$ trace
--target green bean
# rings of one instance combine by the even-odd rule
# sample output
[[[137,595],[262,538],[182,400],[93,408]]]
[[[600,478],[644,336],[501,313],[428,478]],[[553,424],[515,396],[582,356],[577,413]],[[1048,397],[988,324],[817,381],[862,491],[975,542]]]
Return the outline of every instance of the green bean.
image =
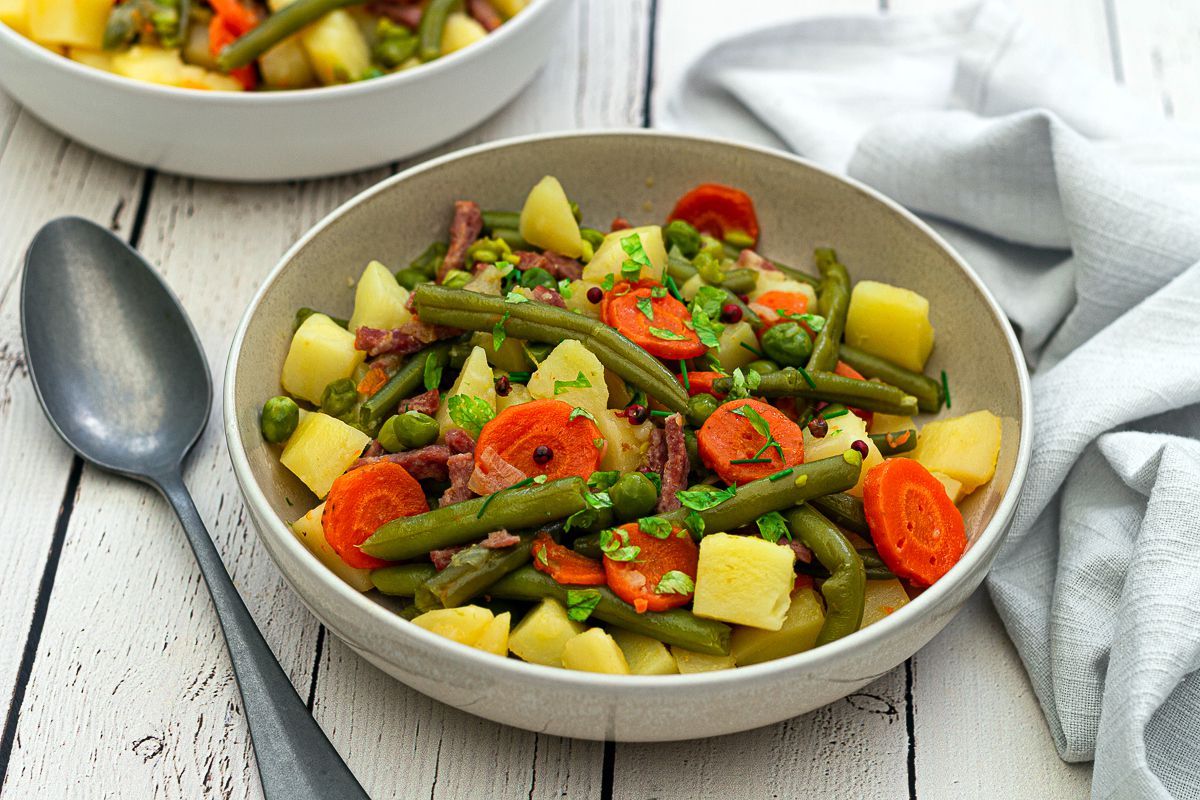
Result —
[[[751,269],[735,269],[727,271],[719,286],[736,294],[747,294],[756,288],[758,277],[758,271]]]
[[[916,429],[907,429],[905,430],[871,435],[870,437],[884,457],[889,457],[912,451],[917,446],[918,436]]]
[[[412,295],[422,321],[469,330],[489,332],[505,314],[509,316],[505,324],[508,335],[518,339],[554,343],[569,339],[579,340],[606,366],[627,382],[651,395],[669,409],[681,413],[687,410],[687,394],[675,378],[658,360],[604,323],[550,305],[538,303],[508,303],[502,298],[422,284]]]
[[[824,622],[815,642],[817,646],[842,638],[860,628],[865,602],[865,572],[862,559],[842,533],[836,527],[808,505],[802,505],[788,512],[785,518],[794,539],[798,540],[811,550],[818,561],[831,573],[820,587],[827,609]]]
[[[448,566],[429,579],[416,591],[415,598],[418,607],[424,610],[456,607],[483,593],[490,586],[509,573],[529,562],[535,531],[518,534],[520,542],[511,546],[499,549],[491,549],[475,544],[454,554]]]
[[[812,353],[806,366],[809,371],[831,371],[836,366],[849,303],[850,281],[845,267],[837,261],[835,252],[830,249],[817,249],[816,254],[817,265],[822,277],[818,295],[818,304],[821,314],[825,316],[825,324],[815,339]]]
[[[909,370],[883,358],[866,352],[850,345],[842,344],[839,357],[850,366],[868,378],[875,378],[901,389],[917,398],[919,410],[932,414],[940,411],[944,400],[942,386],[939,382],[920,373]]]
[[[687,257],[676,247],[672,247],[668,253],[667,262],[667,274],[680,286],[697,274],[697,269]]]
[[[284,396],[277,396],[268,400],[263,407],[260,419],[260,425],[264,438],[268,441],[274,443],[281,443],[287,440],[296,429],[299,419],[299,407],[292,398]]]
[[[593,559],[600,560],[603,556],[603,552],[600,545],[600,533],[593,533],[581,536],[575,539],[571,544],[571,549],[580,554]]]
[[[777,372],[762,376],[758,388],[754,390],[754,394],[765,397],[799,397],[811,400],[821,400],[893,415],[910,416],[917,414],[917,399],[890,385],[844,377],[831,372],[817,371],[802,372],[789,366]],[[732,379],[720,378],[713,382],[714,391],[726,394],[732,387]]]
[[[418,40],[406,26],[396,24],[386,17],[381,17],[376,26],[374,44],[372,48],[372,56],[386,68],[394,68],[405,62],[415,54],[418,44]]]
[[[437,571],[433,565],[428,563],[415,563],[390,566],[372,570],[370,577],[376,589],[382,593],[388,595],[407,597],[413,597],[420,586],[436,575]]]
[[[599,248],[605,238],[605,234],[596,229],[584,226],[580,228],[580,234],[582,239],[593,247],[593,250]]]
[[[793,267],[788,266],[777,261],[771,260],[771,262],[778,270],[782,272],[790,278],[809,285],[815,288],[819,287],[821,282],[820,279],[807,273]]]
[[[444,506],[415,516],[397,518],[383,525],[361,545],[362,551],[379,558],[398,561],[423,555],[433,550],[472,542],[497,529],[519,530],[533,528],[564,518],[587,507],[584,496],[587,487],[581,479],[573,477],[510,489],[491,495]]]
[[[857,483],[861,469],[862,461],[858,453],[848,449],[843,455],[834,456],[795,466],[785,476],[773,481],[768,477],[755,480],[737,488],[735,496],[709,509],[695,512],[704,523],[704,533],[710,533],[734,530],[754,522],[761,516],[772,511],[782,511],[814,498],[848,489]],[[660,516],[678,525],[683,525],[692,512],[687,506]]]
[[[311,316],[315,314],[324,314],[324,313],[308,307],[302,307],[297,310],[294,318],[293,331],[297,329]],[[344,328],[348,328],[350,320],[325,314],[337,325]]]
[[[838,493],[812,499],[809,503],[825,516],[838,525],[870,540],[870,531],[866,519],[862,500],[849,494]]]
[[[363,0],[297,0],[271,14],[256,27],[224,48],[217,57],[217,64],[222,71],[228,72],[249,64],[282,41],[331,11],[346,6],[360,4]]]
[[[417,52],[421,61],[426,62],[436,59],[442,55],[441,43],[446,21],[451,11],[462,4],[462,0],[431,0],[424,10],[418,28],[419,47]]]
[[[520,212],[503,210],[485,210],[481,212],[484,230],[493,231],[498,228],[519,229]]]
[[[502,227],[492,229],[492,235],[493,239],[502,241],[507,244],[511,251],[525,251],[530,250],[531,246],[520,234],[516,228],[506,228]]]
[[[613,626],[644,635],[693,651],[713,655],[728,655],[731,630],[729,626],[717,621],[697,617],[689,611],[679,608],[663,612],[638,612],[630,605],[621,600],[606,587],[593,587],[600,593],[600,599],[592,613],[592,617]],[[506,599],[535,601],[548,597],[554,598],[565,604],[568,588],[530,566],[525,566],[511,573],[492,585],[487,592],[492,596]]]
[[[363,403],[360,409],[360,420],[364,427],[372,428],[394,409],[402,400],[416,393],[418,388],[423,386],[426,362],[426,358],[446,359],[450,345],[443,343],[434,345],[413,355],[385,384]]]
[[[323,391],[320,402],[321,411],[333,417],[340,417],[352,409],[358,400],[356,385],[352,379],[346,378],[330,382]]]
[[[884,580],[895,579],[896,575],[889,568],[874,548],[858,548],[857,552],[863,563],[868,580]]]

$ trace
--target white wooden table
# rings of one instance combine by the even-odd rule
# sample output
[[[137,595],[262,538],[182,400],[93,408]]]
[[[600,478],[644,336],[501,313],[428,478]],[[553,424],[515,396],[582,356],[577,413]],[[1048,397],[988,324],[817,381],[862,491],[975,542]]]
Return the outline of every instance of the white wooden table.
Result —
[[[0,798],[261,798],[247,731],[216,620],[187,546],[167,505],[145,488],[83,466],[52,434],[37,405],[24,364],[18,318],[18,283],[24,248],[38,227],[56,215],[76,214],[102,221],[142,250],[181,297],[203,339],[218,388],[232,331],[260,279],[294,239],[337,204],[403,165],[322,181],[263,186],[216,184],[154,173],[112,161],[53,133],[0,93],[0,507],[4,511],[0,551]],[[818,788],[835,798],[1082,797],[1088,793],[1090,768],[1059,761],[1019,660],[982,592],[940,636],[905,664],[861,692],[809,715],[735,737],[659,745],[628,745],[566,740],[499,726],[439,704],[382,675],[325,632],[284,584],[252,531],[231,473],[217,410],[189,465],[187,480],[247,604],[313,714],[374,798],[659,798],[794,797]],[[947,7],[943,0],[578,0],[572,31],[528,90],[492,120],[441,150],[530,131],[650,125],[664,86],[714,31],[732,31],[791,16],[843,12],[902,14]],[[1199,119],[1200,7],[1170,0],[1019,0],[1023,11],[1085,60],[1180,118]]]

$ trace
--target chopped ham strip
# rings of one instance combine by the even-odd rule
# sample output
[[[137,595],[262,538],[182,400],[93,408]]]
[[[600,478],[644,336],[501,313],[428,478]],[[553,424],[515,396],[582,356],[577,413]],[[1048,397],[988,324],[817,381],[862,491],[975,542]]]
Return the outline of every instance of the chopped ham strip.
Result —
[[[440,284],[450,270],[462,270],[465,265],[467,250],[479,238],[483,225],[482,211],[474,201],[456,201],[454,217],[450,227],[450,240],[447,253],[437,272],[437,282]]]
[[[493,448],[489,447],[480,454],[475,468],[467,486],[475,493],[479,495],[487,495],[507,488],[527,477],[523,471],[503,459]]]
[[[681,503],[676,496],[676,492],[686,488],[690,465],[684,436],[682,416],[676,413],[665,420],[663,429],[666,455],[666,459],[661,472],[661,493],[656,509],[658,513],[673,511],[681,507]]]
[[[440,500],[440,506],[448,505],[464,501],[471,498],[473,494],[467,485],[474,471],[474,456],[469,453],[461,453],[450,456],[447,462],[448,475],[451,485],[443,494]]]
[[[484,549],[500,549],[512,546],[521,542],[520,538],[504,529],[491,532],[480,544]]]

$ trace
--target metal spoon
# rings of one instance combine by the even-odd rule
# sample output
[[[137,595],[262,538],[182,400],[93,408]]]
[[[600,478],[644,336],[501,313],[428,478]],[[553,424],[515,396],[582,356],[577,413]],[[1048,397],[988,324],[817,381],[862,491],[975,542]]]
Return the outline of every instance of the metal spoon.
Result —
[[[202,432],[209,416],[212,388],[204,353],[192,326],[175,297],[153,269],[135,250],[100,226],[79,218],[60,218],[45,225],[34,238],[26,256],[21,299],[22,332],[28,366],[38,398],[52,426],[69,446],[95,466],[152,485],[171,503],[181,521],[212,596],[236,674],[255,749],[262,786],[267,800],[350,799],[368,797],[309,713],[262,636],[236,590],[182,480],[182,462]]]

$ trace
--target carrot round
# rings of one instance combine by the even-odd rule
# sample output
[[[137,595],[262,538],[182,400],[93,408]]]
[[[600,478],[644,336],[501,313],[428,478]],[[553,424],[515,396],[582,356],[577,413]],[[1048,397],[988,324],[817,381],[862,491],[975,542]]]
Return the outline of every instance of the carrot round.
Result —
[[[663,611],[682,606],[691,601],[694,592],[667,591],[659,584],[670,571],[682,573],[694,583],[698,562],[698,548],[687,530],[679,526],[672,525],[670,534],[661,539],[642,531],[638,522],[632,522],[615,529],[623,547],[635,547],[639,550],[632,560],[615,560],[608,555],[604,556],[604,569],[609,587],[623,600],[632,605],[639,614],[648,611]],[[677,582],[669,580],[668,585],[678,586]],[[670,525],[660,518],[660,524]]]
[[[840,376],[863,381],[867,380],[865,376],[844,362],[839,360],[835,366],[834,373]],[[864,421],[869,429],[873,421],[874,412],[854,407],[848,407],[849,411]]]
[[[872,538],[881,557],[892,572],[918,586],[930,586],[959,561],[966,548],[965,528],[961,514],[948,497],[942,484],[918,462],[905,458],[895,458],[871,468],[865,479],[863,499],[866,518]]]
[[[476,444],[476,468],[486,474],[488,468],[480,456],[490,449],[504,461],[520,470],[528,477],[544,475],[551,479],[577,476],[586,479],[595,471],[605,451],[606,444],[597,427],[586,414],[577,412],[571,405],[557,400],[543,399],[508,407],[484,425]]]
[[[727,483],[743,483],[770,475],[785,467],[796,466],[804,461],[803,435],[799,426],[780,411],[767,403],[752,399],[726,401],[707,419],[698,433],[699,453],[705,464]],[[768,440],[755,426],[755,413],[765,422],[773,439],[779,446],[762,449]]]
[[[668,218],[668,222],[680,219],[687,222],[700,231],[721,239],[729,239],[731,234],[741,234],[749,238],[752,247],[758,242],[759,226],[752,200],[745,192],[725,185],[709,183],[697,186],[680,198]]]
[[[713,389],[713,381],[729,376],[716,372],[689,372],[686,381],[684,375],[680,374],[676,376],[682,386],[684,385],[690,397],[700,394],[710,394],[719,399],[724,396]]]
[[[539,571],[546,573],[558,583],[565,585],[602,585],[606,583],[606,575],[604,567],[598,562],[555,542],[545,533],[535,536],[532,547],[532,565]]]
[[[656,357],[679,360],[703,356],[708,348],[700,340],[696,332],[690,328],[691,314],[683,303],[668,294],[656,282],[644,280],[636,283],[621,282],[605,295],[601,305],[601,312],[604,322]]]
[[[328,495],[322,518],[322,525],[327,542],[346,564],[352,567],[370,569],[387,566],[390,562],[363,553],[358,547],[382,525],[397,518],[416,515],[429,510],[424,493],[419,483],[401,466],[391,462],[379,461],[340,475],[333,483]]]

